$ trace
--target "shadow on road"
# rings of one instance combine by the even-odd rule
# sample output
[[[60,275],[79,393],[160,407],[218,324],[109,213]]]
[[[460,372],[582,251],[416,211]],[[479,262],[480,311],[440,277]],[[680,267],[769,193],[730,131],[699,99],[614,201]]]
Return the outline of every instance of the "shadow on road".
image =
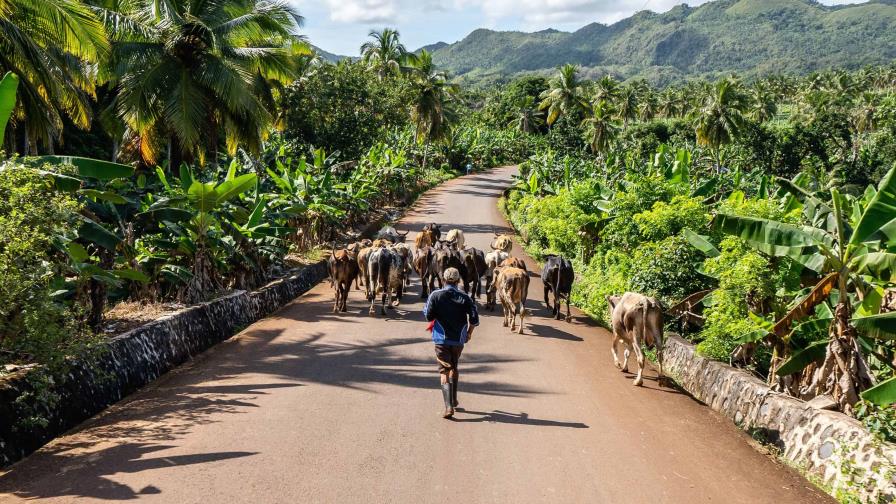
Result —
[[[485,422],[551,427],[582,428],[589,428],[589,426],[580,422],[568,422],[531,418],[527,413],[523,412],[516,414],[497,410],[490,412],[484,412],[469,410],[458,408],[455,415],[479,415],[478,417],[470,418],[454,416],[451,421],[462,423]]]
[[[257,453],[240,451],[166,456],[144,458],[144,456],[173,447],[166,445],[152,445],[141,443],[128,443],[94,451],[87,455],[74,456],[65,452],[80,448],[82,444],[71,445],[57,444],[42,454],[43,464],[59,477],[42,479],[40,484],[16,484],[15,480],[5,479],[0,480],[0,493],[10,493],[19,497],[33,499],[70,496],[87,497],[104,500],[131,500],[143,495],[160,494],[161,490],[151,484],[138,490],[105,477],[119,473],[134,473],[147,470],[206,463],[251,456]]]

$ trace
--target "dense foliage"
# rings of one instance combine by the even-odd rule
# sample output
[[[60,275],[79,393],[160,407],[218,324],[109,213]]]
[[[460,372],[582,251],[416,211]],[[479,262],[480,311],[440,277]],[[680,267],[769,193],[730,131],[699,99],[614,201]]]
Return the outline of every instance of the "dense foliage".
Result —
[[[733,77],[656,91],[641,81],[623,85],[609,77],[593,82],[577,80],[574,67],[566,65],[539,95],[540,109],[551,129],[521,169],[520,178],[505,203],[509,216],[534,254],[560,253],[573,258],[580,278],[572,293],[576,303],[605,324],[608,320],[606,296],[632,290],[657,297],[665,305],[671,329],[684,330],[706,356],[753,368],[775,388],[806,399],[827,393],[848,413],[862,397],[881,406],[896,402],[896,372],[892,303],[896,265],[893,228],[896,181],[891,153],[893,85],[890,68],[816,74],[806,79],[772,78],[747,85]],[[520,88],[510,87],[487,95],[483,113],[504,114],[502,104]],[[558,128],[566,142],[556,142]]]

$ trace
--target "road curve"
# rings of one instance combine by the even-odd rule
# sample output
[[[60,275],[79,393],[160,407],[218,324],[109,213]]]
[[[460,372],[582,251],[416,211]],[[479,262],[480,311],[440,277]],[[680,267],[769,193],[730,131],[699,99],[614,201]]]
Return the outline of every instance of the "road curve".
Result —
[[[460,410],[452,422],[439,417],[441,400],[432,346],[422,318],[417,278],[403,304],[386,318],[369,318],[360,292],[350,293],[348,314],[333,315],[331,290],[325,282],[289,305],[38,451],[0,476],[0,502],[45,498],[54,502],[127,500],[179,503],[375,502],[792,503],[834,502],[794,472],[749,447],[747,436],[726,420],[680,391],[658,388],[652,372],[641,389],[611,364],[608,333],[577,313],[572,323],[547,320],[538,279],[532,279],[528,306],[536,315],[526,320],[525,335],[509,334],[497,313],[484,313],[482,325],[461,358]],[[493,229],[507,230],[495,202],[515,169],[506,168],[453,180],[424,195],[397,228],[417,230],[430,221],[464,229],[467,244],[486,249]]]

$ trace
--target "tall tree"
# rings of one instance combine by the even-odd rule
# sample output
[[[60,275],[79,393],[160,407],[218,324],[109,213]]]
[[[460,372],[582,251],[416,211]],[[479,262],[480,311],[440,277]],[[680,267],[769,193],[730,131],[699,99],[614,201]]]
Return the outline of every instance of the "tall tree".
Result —
[[[623,87],[618,97],[617,104],[618,115],[623,120],[623,128],[627,127],[628,121],[637,118],[638,114],[639,99],[638,93],[634,87],[628,86]]]
[[[368,36],[374,40],[363,43],[360,49],[363,59],[371,68],[375,70],[381,79],[388,75],[397,74],[406,58],[408,53],[405,47],[400,41],[400,36],[398,31],[385,27],[382,31],[371,30]]]
[[[409,60],[410,78],[410,85],[412,90],[411,117],[416,126],[415,135],[416,141],[425,143],[423,164],[425,168],[428,147],[431,142],[438,142],[447,138],[452,123],[456,118],[451,104],[456,98],[458,89],[456,85],[449,82],[447,73],[437,70],[433,63],[431,53],[423,49],[415,58]]]
[[[618,135],[620,127],[618,119],[615,116],[615,111],[611,105],[604,100],[598,100],[591,108],[589,117],[586,118],[583,123],[586,127],[585,134],[592,151],[596,155],[600,161],[603,161],[607,151],[615,139]]]
[[[285,0],[171,0],[161,3],[155,0],[103,0],[118,3],[124,9],[115,21],[111,74],[116,94],[110,107],[127,127],[127,134],[146,162],[155,163],[161,150],[167,146],[171,162],[198,158],[201,163],[208,154],[216,156],[219,138],[224,137],[228,152],[234,153],[238,144],[256,153],[273,120],[276,92],[280,86],[292,81],[300,64],[298,56],[310,54],[308,47],[296,33],[303,19]]]
[[[748,104],[746,96],[742,91],[740,82],[734,76],[720,80],[706,90],[701,107],[696,111],[695,126],[698,143],[709,148],[712,154],[717,170],[720,164],[720,148],[737,138],[745,124],[745,114]]]
[[[543,113],[538,109],[533,96],[523,96],[516,101],[516,117],[512,120],[508,126],[515,128],[520,131],[526,133],[532,133],[537,132],[539,128],[544,124]]]
[[[577,114],[587,108],[587,102],[583,95],[580,82],[577,75],[578,69],[577,65],[567,64],[559,68],[558,74],[550,81],[549,88],[542,93],[540,97],[542,99],[539,108],[547,111],[547,125],[552,125],[561,115],[572,114]]]
[[[61,134],[64,116],[68,116],[78,127],[88,128],[92,117],[89,98],[95,94],[96,64],[108,56],[109,44],[101,21],[89,7],[81,2],[68,0],[2,0],[0,4],[0,75],[10,71],[20,78],[17,102],[13,117],[13,135],[7,135],[8,148],[29,154],[33,149],[33,142],[40,141],[47,145]]]

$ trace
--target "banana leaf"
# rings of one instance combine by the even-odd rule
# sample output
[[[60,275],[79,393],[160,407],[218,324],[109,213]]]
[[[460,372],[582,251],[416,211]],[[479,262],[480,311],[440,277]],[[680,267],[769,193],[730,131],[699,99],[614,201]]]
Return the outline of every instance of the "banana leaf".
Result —
[[[701,252],[706,256],[711,258],[720,256],[719,250],[704,236],[700,235],[689,229],[684,229],[682,233],[685,239],[695,248]]]
[[[814,254],[820,245],[828,246],[834,240],[821,231],[804,226],[798,226],[765,219],[724,214],[719,213],[713,220],[712,224],[713,228],[727,234],[737,236],[745,241],[758,250],[769,255],[783,257],[797,257]]]
[[[814,286],[812,290],[779,320],[775,324],[772,332],[782,338],[788,333],[793,322],[804,318],[813,311],[815,307],[827,299],[836,284],[840,273],[834,272],[829,274]]]
[[[85,240],[112,251],[116,249],[117,245],[121,242],[121,238],[93,220],[85,217],[81,217],[83,222],[78,231],[78,237]]]
[[[851,237],[849,241],[850,245],[857,245],[867,240],[876,233],[891,233],[884,235],[890,240],[896,239],[893,227],[885,227],[896,217],[896,166],[887,172],[880,184],[877,192],[868,204]]]
[[[110,191],[103,191],[92,189],[80,189],[78,193],[91,198],[116,204],[126,204],[127,200],[117,193]]]
[[[896,312],[889,312],[887,313],[855,318],[851,319],[852,325],[866,334],[870,338],[885,340],[892,340],[896,339]]]
[[[80,179],[66,175],[43,170],[37,170],[37,173],[42,177],[51,181],[56,189],[65,192],[74,192],[80,189],[82,182]]]
[[[896,402],[896,377],[892,377],[861,393],[861,397],[867,401],[876,404],[877,406],[886,407]]]
[[[800,371],[810,364],[824,359],[828,343],[827,341],[818,341],[799,351],[794,354],[775,371],[778,376],[786,376]]]
[[[850,262],[850,268],[854,271],[860,274],[867,274],[884,281],[892,281],[896,280],[896,253],[880,252],[870,252],[855,256]]]
[[[253,174],[244,174],[229,180],[227,180],[216,187],[215,192],[217,196],[217,202],[222,203],[231,199],[251,189],[257,183],[257,175]]]
[[[2,146],[4,141],[4,135],[6,127],[16,103],[16,93],[19,80],[18,76],[8,71],[0,82],[0,146]]]
[[[187,191],[188,198],[196,209],[200,212],[208,212],[215,208],[219,200],[214,182],[203,183],[195,180],[190,186]]]
[[[112,273],[119,278],[126,280],[136,281],[142,283],[148,283],[150,280],[150,278],[139,270],[131,269],[122,269],[118,270],[113,270]]]
[[[72,156],[40,156],[28,161],[31,163],[42,164],[46,163],[53,164],[70,164],[74,166],[81,177],[107,181],[122,178],[127,178],[133,176],[134,172],[134,168],[127,165],[97,159]]]

